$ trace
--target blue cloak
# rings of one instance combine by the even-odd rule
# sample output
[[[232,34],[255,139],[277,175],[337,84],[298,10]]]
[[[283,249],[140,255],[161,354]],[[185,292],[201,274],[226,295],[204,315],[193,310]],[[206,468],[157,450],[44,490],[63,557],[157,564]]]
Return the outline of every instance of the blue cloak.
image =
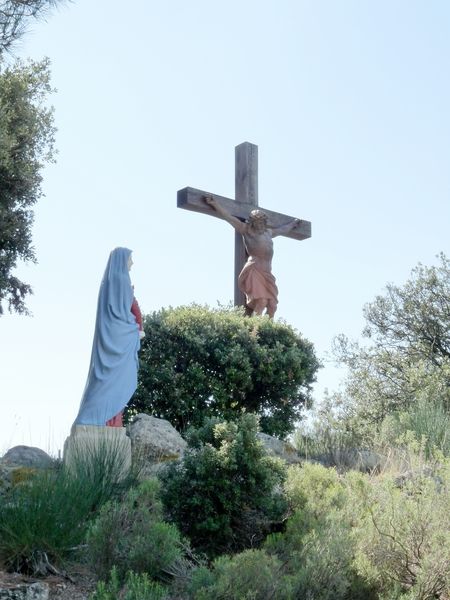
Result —
[[[116,248],[111,252],[101,284],[99,293],[94,337],[89,371],[78,414],[74,424],[105,426],[107,421],[122,411],[126,406],[137,386],[139,338],[138,328],[134,315],[130,312],[134,295],[129,274],[128,261],[132,251],[126,248]]]

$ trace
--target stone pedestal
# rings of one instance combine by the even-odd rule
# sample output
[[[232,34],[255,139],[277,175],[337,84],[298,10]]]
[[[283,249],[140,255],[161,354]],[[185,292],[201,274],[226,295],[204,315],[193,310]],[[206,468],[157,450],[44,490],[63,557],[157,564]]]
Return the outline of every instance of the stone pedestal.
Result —
[[[74,425],[70,435],[66,440],[64,446],[64,462],[67,467],[74,470],[78,467],[85,468],[104,466],[105,469],[114,468],[124,478],[130,473],[131,465],[131,440],[126,434],[126,429],[122,427],[107,427],[84,425]]]

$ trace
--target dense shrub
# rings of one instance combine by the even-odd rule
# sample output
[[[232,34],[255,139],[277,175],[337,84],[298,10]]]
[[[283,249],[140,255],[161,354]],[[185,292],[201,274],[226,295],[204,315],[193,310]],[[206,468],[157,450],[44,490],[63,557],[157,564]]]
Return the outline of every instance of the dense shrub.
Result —
[[[63,467],[46,471],[37,471],[16,485],[11,490],[0,497],[0,560],[8,569],[27,572],[45,574],[49,560],[59,562],[73,554],[74,549],[83,541],[90,520],[95,515],[95,510],[120,490],[126,483],[121,478],[122,465],[116,463],[111,455],[107,461],[101,450],[98,454],[81,457],[74,463],[70,471]],[[102,469],[93,467],[92,462],[107,468]]]
[[[117,569],[121,581],[129,570],[139,573],[146,572],[152,579],[161,576],[162,572],[181,556],[180,536],[175,526],[162,521],[162,508],[159,496],[160,487],[157,479],[144,481],[138,488],[130,490],[123,501],[111,501],[103,506],[98,516],[89,529],[88,538],[89,555],[98,575],[103,578],[107,577],[114,565]]]
[[[356,547],[353,535],[353,520],[359,515],[352,504],[353,510],[349,510],[350,496],[348,485],[343,482],[334,469],[328,469],[319,465],[304,464],[304,467],[290,467],[285,487],[291,510],[294,512],[287,523],[285,532],[270,536],[264,545],[267,552],[277,556],[283,565],[283,571],[290,583],[294,598],[314,598],[314,600],[368,600],[374,597],[372,589],[359,577],[353,564]]]
[[[183,533],[189,537],[194,547],[212,557],[224,552],[238,551],[259,544],[271,529],[273,523],[281,520],[286,504],[279,488],[284,476],[284,469],[280,462],[268,456],[257,438],[258,422],[256,416],[247,414],[234,423],[209,421],[200,430],[192,431],[188,437],[188,449],[182,462],[169,466],[165,473],[161,476],[164,484],[162,497],[169,519],[175,522]]]
[[[288,468],[286,481],[284,487],[286,495],[288,499],[290,508],[294,512],[298,510],[309,513],[317,519],[324,517],[332,510],[342,508],[348,499],[347,489],[335,469],[331,468],[326,468],[320,464],[304,463],[302,466],[295,465]]]
[[[138,389],[128,407],[128,414],[143,412],[168,420],[180,431],[184,431],[190,426],[200,427],[205,417],[218,417],[223,420],[234,420],[242,410],[258,414],[262,431],[282,437],[293,430],[295,421],[299,419],[302,408],[310,403],[310,391],[319,365],[311,344],[288,325],[265,318],[247,318],[240,310],[211,309],[195,306],[161,310],[145,318],[146,338],[142,341]]]
[[[375,479],[371,485],[361,489],[366,510],[359,524],[360,534],[358,538],[358,566],[361,573],[367,580],[375,583],[386,597],[398,598],[408,597],[417,600],[428,600],[448,597],[450,590],[450,468],[448,462],[434,471],[424,468],[397,480],[386,477]],[[396,589],[398,596],[392,595]]]
[[[275,599],[280,600],[288,600],[294,597],[290,593],[289,579],[282,577],[282,564],[276,557],[268,555],[264,550],[250,549],[231,557],[225,556],[215,559],[210,572],[205,568],[200,569],[194,574],[190,591],[190,597],[194,600],[261,600]]]

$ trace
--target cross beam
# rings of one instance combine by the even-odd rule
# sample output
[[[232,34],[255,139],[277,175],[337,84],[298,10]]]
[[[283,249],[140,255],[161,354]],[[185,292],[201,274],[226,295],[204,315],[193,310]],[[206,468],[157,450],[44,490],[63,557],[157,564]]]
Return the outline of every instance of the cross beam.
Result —
[[[214,197],[229,213],[243,221],[247,220],[252,209],[259,208],[267,214],[269,228],[276,228],[286,224],[295,218],[263,208],[258,206],[258,184],[257,180],[258,170],[258,149],[256,145],[245,142],[235,147],[235,200],[193,188],[187,187],[177,192],[177,207],[205,214],[217,218],[221,218],[219,214],[205,202],[204,197]],[[245,297],[237,286],[238,277],[247,259],[244,243],[241,234],[235,233],[235,292],[234,297],[235,305],[245,305]],[[311,237],[311,223],[301,219],[296,228],[282,235],[297,240],[303,240]]]
[[[190,187],[186,187],[177,192],[177,207],[215,217],[221,219],[217,212],[209,206],[204,200],[205,197],[214,197],[229,213],[243,221],[248,219],[250,211],[256,208],[260,208],[268,217],[268,228],[274,228],[279,227],[291,221],[294,217],[290,217],[255,205],[250,205],[238,202],[232,199],[208,192]],[[282,235],[300,241],[311,237],[311,223],[302,219],[296,229]]]

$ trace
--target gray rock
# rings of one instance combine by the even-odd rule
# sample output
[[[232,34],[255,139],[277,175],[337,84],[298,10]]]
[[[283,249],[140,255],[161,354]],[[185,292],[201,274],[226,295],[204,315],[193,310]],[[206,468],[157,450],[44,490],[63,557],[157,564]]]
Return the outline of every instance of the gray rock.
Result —
[[[52,458],[44,451],[36,447],[32,447],[21,445],[9,449],[1,460],[7,464],[32,468],[48,468],[53,466],[54,462]]]
[[[12,486],[13,472],[18,468],[12,465],[6,465],[0,461],[0,496],[10,489]]]
[[[430,466],[425,465],[416,469],[411,469],[404,472],[400,474],[394,479],[396,486],[402,488],[407,484],[416,481],[420,482],[422,480],[426,479],[430,479],[434,481],[437,490],[441,489],[443,485],[443,482],[441,478],[437,473],[435,469]]]
[[[134,419],[127,427],[127,433],[131,440],[132,459],[133,467],[137,469],[141,478],[146,478],[155,475],[160,469],[164,465],[171,461],[178,460],[183,457],[187,443],[170,423],[166,420],[160,419],[144,414],[138,414]]]
[[[21,584],[6,588],[7,587],[0,587],[0,600],[49,600],[49,587],[47,583],[39,582],[30,584]]]
[[[54,466],[55,462],[49,455],[39,448],[26,446],[15,446],[6,452],[6,453],[0,460],[0,496],[17,483],[26,479],[37,469],[46,469]]]
[[[290,442],[279,440],[279,439],[261,432],[257,434],[258,439],[262,442],[268,454],[280,458],[289,464],[293,464],[302,462],[301,458],[299,457],[296,449]]]
[[[386,458],[374,451],[369,449],[347,448],[341,448],[337,447],[327,453],[314,456],[313,462],[317,462],[327,467],[334,467],[346,470],[351,469],[366,473],[377,473],[381,471],[386,462]]]

